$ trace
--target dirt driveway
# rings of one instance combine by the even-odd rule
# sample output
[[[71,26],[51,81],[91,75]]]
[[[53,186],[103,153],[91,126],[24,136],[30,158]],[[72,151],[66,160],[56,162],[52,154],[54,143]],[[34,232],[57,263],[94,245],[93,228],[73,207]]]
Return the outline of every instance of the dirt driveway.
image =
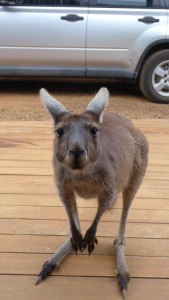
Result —
[[[40,88],[44,87],[55,97],[67,107],[71,111],[79,112],[84,110],[87,104],[98,90],[100,87],[105,86],[110,90],[110,100],[107,109],[116,112],[134,119],[141,118],[169,118],[169,105],[152,103],[143,96],[137,89],[136,84],[124,82],[114,82],[99,80],[84,82],[69,80],[40,80],[36,81],[32,80],[23,81],[17,80],[0,81],[0,121],[39,120],[48,120],[49,118],[39,99],[38,94]]]

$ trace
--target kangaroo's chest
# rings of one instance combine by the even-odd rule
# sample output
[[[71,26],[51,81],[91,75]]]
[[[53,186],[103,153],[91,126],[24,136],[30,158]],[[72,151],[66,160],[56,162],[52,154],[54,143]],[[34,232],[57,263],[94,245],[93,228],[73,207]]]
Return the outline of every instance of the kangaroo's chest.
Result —
[[[99,194],[99,186],[97,184],[90,182],[77,182],[76,184],[75,182],[74,188],[75,192],[81,197],[87,199],[95,197]]]

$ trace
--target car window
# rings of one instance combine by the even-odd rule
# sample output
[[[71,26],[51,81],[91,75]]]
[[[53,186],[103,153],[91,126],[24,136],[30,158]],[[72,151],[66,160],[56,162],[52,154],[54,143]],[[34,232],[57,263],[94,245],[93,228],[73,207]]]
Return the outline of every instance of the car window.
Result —
[[[82,2],[81,0],[16,0],[15,3],[16,6],[80,6]]]
[[[166,7],[169,8],[169,0],[165,0]]]
[[[164,7],[164,1],[162,0],[96,0],[96,6],[105,7],[114,7],[135,8],[159,8]],[[169,0],[168,1],[169,3]]]

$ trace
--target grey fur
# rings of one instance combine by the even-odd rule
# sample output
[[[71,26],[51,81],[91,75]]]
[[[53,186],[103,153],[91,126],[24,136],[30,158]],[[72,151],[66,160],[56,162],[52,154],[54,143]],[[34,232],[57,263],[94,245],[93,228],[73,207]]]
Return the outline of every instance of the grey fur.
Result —
[[[42,102],[45,107],[54,121],[55,122],[58,116],[59,116],[68,112],[64,106],[59,102],[52,97],[46,90],[42,88],[39,94]]]
[[[99,121],[102,122],[102,120],[103,112],[107,104],[109,96],[109,93],[107,89],[103,87],[104,88],[101,88],[94,98],[89,104],[86,109],[87,111],[91,111],[98,114],[99,118]]]
[[[49,260],[44,266],[39,276],[38,283],[46,277],[51,271],[54,265],[58,265],[62,258],[73,249],[77,253],[78,250],[83,251],[86,247],[90,255],[92,253],[97,242],[96,233],[98,224],[103,213],[113,205],[119,193],[122,192],[123,196],[123,206],[119,229],[114,243],[117,253],[117,271],[119,284],[124,300],[130,276],[125,260],[124,252],[125,242],[125,234],[128,215],[131,204],[139,187],[142,182],[146,169],[148,160],[148,144],[147,140],[140,130],[135,127],[131,121],[114,113],[107,112],[103,114],[108,98],[108,92],[106,88],[102,88],[87,107],[86,111],[79,115],[71,114],[64,110],[63,106],[56,103],[56,107],[52,98],[52,106],[47,102],[47,108],[51,114],[51,106],[52,108],[52,117],[56,120],[55,112],[57,116],[57,122],[54,127],[56,134],[54,139],[53,166],[56,184],[59,192],[60,198],[64,205],[68,216],[70,227],[70,235],[68,239],[54,255]],[[91,225],[83,237],[80,229],[80,225],[76,203],[76,194],[86,198],[96,197],[98,200],[98,209],[95,217]],[[68,114],[61,114],[65,112]]]

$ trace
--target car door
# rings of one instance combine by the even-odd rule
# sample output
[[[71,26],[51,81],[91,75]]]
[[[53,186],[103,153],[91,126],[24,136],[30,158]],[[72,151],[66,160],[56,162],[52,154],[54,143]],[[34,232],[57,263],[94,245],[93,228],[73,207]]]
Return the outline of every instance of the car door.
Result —
[[[163,0],[95,0],[91,0],[89,9],[87,30],[86,47],[86,56],[87,74],[88,76],[133,77],[138,62],[142,54],[147,47],[155,42],[166,38],[167,26],[167,15]]]
[[[7,6],[0,6],[0,75],[20,75],[71,76],[84,76],[85,72],[85,38],[86,34],[87,8],[87,0],[36,0],[32,1],[26,0],[17,0],[15,1],[3,1]]]

